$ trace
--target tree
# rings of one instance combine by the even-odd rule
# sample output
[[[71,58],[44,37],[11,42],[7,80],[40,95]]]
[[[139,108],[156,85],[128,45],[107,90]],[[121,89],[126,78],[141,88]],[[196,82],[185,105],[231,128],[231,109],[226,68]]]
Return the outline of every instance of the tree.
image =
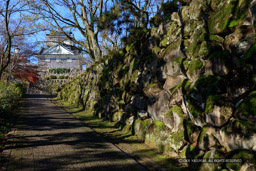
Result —
[[[12,42],[12,38],[9,27],[10,19],[12,8],[10,10],[10,0],[7,0],[5,5],[3,7],[1,3],[2,8],[0,9],[1,21],[0,19],[1,25],[6,29],[1,29],[1,40],[0,51],[1,55],[0,60],[0,79],[1,79],[3,72],[9,64],[10,63],[11,51]],[[4,7],[6,8],[3,8]]]
[[[27,82],[34,83],[39,80],[38,76],[39,78],[37,67],[27,63],[29,62],[27,58],[21,54],[17,53],[13,55],[12,54],[10,68],[10,73],[14,80],[19,80],[23,83]]]
[[[99,32],[100,30],[97,23],[98,20],[102,14],[103,10],[103,6],[107,4],[100,0],[51,0],[53,1],[45,0],[41,0],[35,3],[35,2],[30,0],[31,8],[34,9],[34,13],[38,14],[44,18],[45,22],[49,23],[55,29],[64,33],[66,37],[75,43],[81,46],[84,52],[88,54],[94,60],[98,60],[102,55],[102,51],[100,47],[99,38]],[[75,29],[79,31],[84,38],[83,40],[77,40],[66,32],[68,28],[69,29]]]
[[[15,39],[19,37],[26,36],[33,34],[42,30],[38,30],[38,25],[37,21],[38,17],[34,16],[28,15],[30,11],[28,5],[23,3],[25,1],[21,0],[5,0],[0,2],[0,25],[2,26],[0,30],[0,79],[2,79],[3,72],[4,72],[10,63],[11,61],[12,51],[13,47],[15,44]]]

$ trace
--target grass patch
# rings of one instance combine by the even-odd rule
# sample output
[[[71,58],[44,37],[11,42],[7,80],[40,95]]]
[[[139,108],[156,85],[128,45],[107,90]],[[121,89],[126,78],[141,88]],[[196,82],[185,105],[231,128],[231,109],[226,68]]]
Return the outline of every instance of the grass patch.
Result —
[[[68,102],[55,98],[56,99],[52,99],[52,103],[53,102],[64,110],[85,123],[89,127],[98,133],[106,139],[114,144],[123,151],[127,153],[142,164],[146,166],[151,169],[155,169],[160,170],[158,169],[177,170],[186,170],[188,169],[185,165],[178,162],[178,159],[172,159],[166,156],[154,149],[147,146],[142,141],[138,140],[136,136],[132,134],[132,130],[128,131],[124,126],[116,122],[112,122],[103,118],[99,118],[93,115],[92,112],[84,110],[81,108],[70,105]]]

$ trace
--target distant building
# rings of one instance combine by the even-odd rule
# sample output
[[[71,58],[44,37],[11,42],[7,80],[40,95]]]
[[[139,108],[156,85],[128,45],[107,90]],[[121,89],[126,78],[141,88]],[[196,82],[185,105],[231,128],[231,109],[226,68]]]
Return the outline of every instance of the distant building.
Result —
[[[67,39],[67,38],[64,33],[59,32],[55,31],[51,31],[50,34],[46,34],[46,47],[42,47],[38,55],[34,55],[38,60],[38,66],[41,71],[47,71],[48,69],[59,68],[80,69],[81,69],[80,58],[81,60],[81,52],[75,47],[73,42]],[[73,36],[73,32],[71,32],[67,34],[71,35],[69,36]]]

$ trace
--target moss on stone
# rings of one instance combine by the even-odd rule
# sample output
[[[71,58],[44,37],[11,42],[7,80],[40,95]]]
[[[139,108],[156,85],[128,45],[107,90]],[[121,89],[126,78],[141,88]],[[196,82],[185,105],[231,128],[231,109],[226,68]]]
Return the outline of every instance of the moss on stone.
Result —
[[[225,130],[226,134],[239,134],[244,137],[249,137],[253,135],[256,131],[256,129],[255,125],[247,121],[237,119],[235,120],[234,120],[225,127],[222,129]]]
[[[221,99],[221,96],[211,95],[207,97],[206,104],[205,113],[211,113],[213,110],[215,104],[218,104]]]
[[[155,120],[150,126],[146,134],[145,139],[145,143],[150,146],[154,148],[156,148],[161,152],[163,152],[167,150],[170,150],[169,141],[170,143],[170,134],[168,129],[164,124],[163,122],[157,121]]]
[[[164,116],[165,120],[164,118],[164,123],[167,123],[172,125],[173,123],[176,125],[176,123],[174,123],[176,121],[175,116],[176,115],[178,115],[179,119],[180,117],[178,128],[175,127],[177,126],[173,127],[172,130],[173,132],[177,132],[179,130],[179,131],[183,130],[183,122],[184,114],[182,110],[179,106],[176,105],[172,107]],[[177,128],[178,130],[176,130]],[[177,121],[178,123],[178,120]]]
[[[115,112],[112,116],[112,120],[113,122],[120,121],[121,121],[121,119],[124,114],[123,112],[119,111]]]
[[[236,150],[230,151],[227,155],[226,159],[237,159],[241,160],[241,158],[243,163],[247,163],[251,164],[256,165],[256,157],[255,152],[254,152],[250,150],[242,149],[238,149]],[[240,162],[228,162],[227,164],[226,162],[226,167],[231,170],[240,170],[242,165]]]
[[[168,39],[166,35],[165,35],[163,39],[162,39],[160,43],[160,47],[166,47],[168,44]]]
[[[183,118],[183,114],[184,114],[182,110],[179,106],[176,105],[174,106],[166,113],[166,117],[170,117],[172,112],[173,114],[174,112],[178,114],[181,118]]]
[[[146,120],[137,119],[135,122],[134,126],[135,132],[136,137],[137,135],[138,140],[144,141],[145,140],[145,136],[148,130],[148,129],[152,123],[152,119],[144,119]]]
[[[192,114],[194,118],[201,117],[202,116],[202,112],[200,108],[197,106],[193,100],[194,99],[189,98],[188,100],[187,98],[187,103],[188,101],[187,105],[188,109],[191,114],[191,116]]]
[[[202,128],[198,141],[200,142],[203,141],[206,135],[207,131],[207,130],[210,128],[206,126]]]
[[[224,156],[223,152],[218,149],[213,149],[209,151],[208,151],[204,154],[203,159],[223,159],[224,157]],[[221,164],[223,163],[219,162],[212,162],[214,163],[208,162],[210,163],[206,162],[205,163],[201,163],[203,164],[201,165],[199,170],[202,171],[206,171],[204,170],[211,171],[215,171],[220,169],[221,168]]]
[[[160,131],[165,128],[165,124],[164,123],[160,121],[154,120],[153,123],[156,129],[156,130]]]
[[[177,143],[181,142],[184,138],[184,131],[181,130],[177,133],[173,133],[172,135],[173,143]]]
[[[196,159],[202,157],[200,155],[200,151],[197,147],[192,145],[191,143],[190,146],[189,144],[186,150],[186,158],[189,159]]]
[[[138,78],[139,74],[140,74],[139,70],[135,70],[131,76],[131,82],[135,83]]]
[[[179,84],[171,90],[171,94],[173,94],[181,88],[183,84],[183,82],[182,82]]]
[[[224,156],[223,152],[221,150],[217,149],[215,149],[214,155],[211,157],[215,159],[220,159],[221,157],[221,160]],[[209,159],[211,156],[212,150],[207,152],[206,152],[203,158],[205,159]]]
[[[253,92],[248,95],[238,107],[235,113],[236,117],[246,119],[246,118],[250,120],[250,118],[255,120],[256,118],[256,91]]]
[[[210,41],[215,42],[218,44],[223,44],[224,42],[224,38],[220,37],[222,36],[216,35],[210,35],[209,38]]]
[[[237,5],[235,10],[234,15],[228,26],[229,27],[234,27],[240,24],[240,23],[248,14],[248,9],[243,9],[243,11],[240,11],[239,7],[242,5]],[[249,3],[246,4],[249,5]],[[242,2],[241,0],[240,2]]]
[[[186,51],[189,56],[190,57],[194,57],[195,52],[198,45],[197,38],[194,39],[189,41],[189,45],[186,50]]]
[[[204,98],[212,94],[216,94],[220,93],[224,83],[222,78],[217,76],[207,75],[209,76],[203,76],[201,77],[196,81],[194,86],[189,89],[189,92],[192,93],[195,91],[199,92]]]
[[[180,65],[178,66],[181,66],[184,59],[183,57],[176,57],[172,62],[172,66],[173,68],[176,64],[176,63]]]
[[[209,49],[208,45],[206,41],[203,41],[200,46],[200,51],[199,49],[198,56],[201,57],[205,57],[209,55]]]
[[[156,46],[154,47],[153,47],[152,51],[155,55],[159,55],[160,51],[161,53],[161,48],[157,46]]]
[[[190,65],[189,66],[188,71],[190,75],[193,75],[194,71],[202,68],[203,64],[201,60],[196,58],[197,59],[194,59],[192,60]]]
[[[156,88],[160,89],[160,88],[159,84],[155,83],[151,83],[152,84],[148,84],[146,87],[145,86],[143,90],[146,92],[147,91],[151,88]]]
[[[206,40],[208,35],[206,32],[205,32],[201,33],[201,34],[198,39],[199,42],[202,42]]]
[[[179,38],[179,39],[173,42],[163,51],[162,56],[164,56],[168,55],[171,51],[179,49],[181,44],[181,38]]]
[[[255,59],[256,47],[256,43],[252,44],[251,46],[245,54],[243,55],[242,60],[246,62],[248,61],[248,62],[252,60],[255,61],[254,57]]]
[[[185,70],[188,70],[189,66],[189,62],[188,59],[185,59],[182,64],[183,64]]]
[[[229,54],[228,51],[227,51],[219,50],[221,51],[216,51],[212,53],[209,57],[209,59],[217,59],[215,58],[219,59],[217,58],[223,59],[227,58]]]
[[[233,1],[231,1],[231,2],[225,5],[215,13],[213,13],[210,17],[208,27],[209,25],[209,30],[210,34],[216,34],[221,33],[228,28],[230,20],[232,17],[232,13],[235,6],[235,2]]]
[[[184,139],[189,142],[192,143],[194,143],[192,142],[196,140],[192,137],[193,133],[196,133],[197,131],[199,136],[199,127],[195,126],[195,124],[190,120],[186,118],[186,119],[183,120],[184,130]]]

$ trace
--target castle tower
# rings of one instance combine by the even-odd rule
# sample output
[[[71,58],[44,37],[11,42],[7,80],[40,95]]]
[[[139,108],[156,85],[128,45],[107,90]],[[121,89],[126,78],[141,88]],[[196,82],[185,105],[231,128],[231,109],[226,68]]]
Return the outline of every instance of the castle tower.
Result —
[[[46,34],[46,47],[42,47],[38,55],[34,55],[38,60],[38,66],[41,71],[47,71],[48,69],[57,68],[81,69],[80,58],[81,60],[81,52],[75,47],[73,42],[67,39],[67,38],[64,33],[55,31],[51,31],[50,34]],[[69,32],[70,36],[74,36],[72,32]]]

